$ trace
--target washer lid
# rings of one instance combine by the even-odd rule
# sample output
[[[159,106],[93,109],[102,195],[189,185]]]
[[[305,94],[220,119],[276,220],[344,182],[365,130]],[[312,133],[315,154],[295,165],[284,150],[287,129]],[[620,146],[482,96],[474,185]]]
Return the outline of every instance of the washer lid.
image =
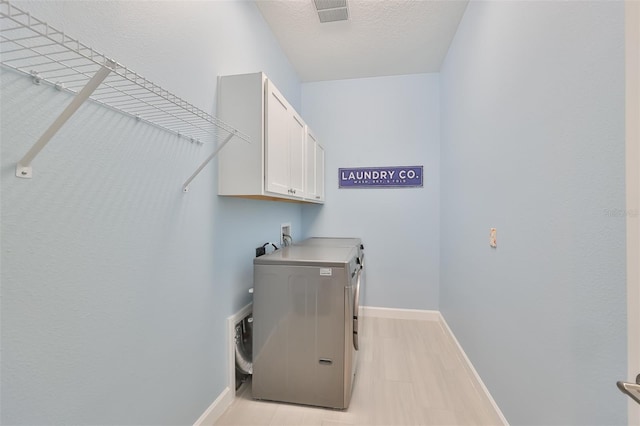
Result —
[[[356,246],[361,244],[361,238],[351,237],[310,237],[297,244],[302,245],[321,245],[344,246]]]
[[[353,246],[359,249],[363,249],[361,238],[349,237],[312,237],[307,239],[293,245],[306,245],[329,246],[344,247],[349,246]]]
[[[351,247],[304,246],[294,246],[285,247],[263,256],[254,258],[254,265],[264,265],[281,264],[303,266],[327,266],[344,267],[353,262],[357,254],[355,248]]]
[[[311,237],[299,242],[294,243],[294,245],[313,246],[323,246],[346,247],[356,247],[358,251],[358,255],[362,261],[364,257],[364,247],[361,238],[351,237]]]

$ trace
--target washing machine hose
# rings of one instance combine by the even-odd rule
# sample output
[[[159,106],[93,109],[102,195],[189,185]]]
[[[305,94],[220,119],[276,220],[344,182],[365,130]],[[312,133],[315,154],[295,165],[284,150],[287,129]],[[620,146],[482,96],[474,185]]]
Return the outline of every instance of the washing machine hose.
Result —
[[[252,375],[252,360],[247,355],[244,346],[242,336],[242,327],[238,324],[235,329],[235,359],[237,367],[242,373]]]

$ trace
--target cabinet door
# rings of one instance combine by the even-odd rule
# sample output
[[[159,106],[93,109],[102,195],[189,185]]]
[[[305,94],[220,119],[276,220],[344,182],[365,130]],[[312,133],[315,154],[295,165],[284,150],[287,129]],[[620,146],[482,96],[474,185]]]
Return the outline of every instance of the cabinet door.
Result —
[[[325,175],[325,155],[324,148],[318,143],[316,143],[315,166],[315,186],[316,190],[314,200],[321,202],[325,202],[325,187],[324,183]]]
[[[311,130],[307,128],[306,134],[305,145],[305,199],[317,202],[324,202],[324,149],[318,142]]]
[[[305,144],[306,126],[300,117],[294,111],[290,120],[289,155],[289,184],[292,196],[302,198],[304,195],[304,180],[305,158]]]
[[[304,193],[305,198],[315,200],[316,194],[316,152],[317,140],[310,130],[307,127],[305,142],[305,170]]]
[[[265,128],[265,188],[267,191],[286,195],[290,195],[291,187],[289,183],[290,156],[289,153],[289,142],[292,125],[291,123],[292,109],[285,99],[273,85],[267,80],[266,91]]]

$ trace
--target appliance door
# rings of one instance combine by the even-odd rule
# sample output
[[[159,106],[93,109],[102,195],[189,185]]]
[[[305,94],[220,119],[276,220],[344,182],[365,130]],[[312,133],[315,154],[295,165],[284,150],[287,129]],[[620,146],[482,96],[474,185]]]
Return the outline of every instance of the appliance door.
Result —
[[[353,345],[355,350],[359,350],[358,328],[358,324],[360,312],[361,284],[362,278],[363,266],[364,265],[360,264],[358,269],[356,278],[354,286],[353,309]]]

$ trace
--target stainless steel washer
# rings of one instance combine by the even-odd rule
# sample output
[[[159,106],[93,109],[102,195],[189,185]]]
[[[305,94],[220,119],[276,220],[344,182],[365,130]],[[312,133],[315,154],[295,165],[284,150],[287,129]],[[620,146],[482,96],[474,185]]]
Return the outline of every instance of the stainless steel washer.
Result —
[[[295,244],[298,245],[332,247],[355,247],[358,253],[360,269],[356,286],[354,302],[354,315],[353,319],[354,325],[354,347],[359,351],[359,333],[362,328],[364,316],[363,311],[366,287],[365,278],[365,261],[364,246],[360,238],[350,237],[312,237]]]
[[[254,398],[343,409],[349,406],[356,365],[356,352],[353,336],[354,299],[360,268],[356,249],[352,247],[298,246],[293,245],[254,259],[253,340],[253,364],[252,393]]]

